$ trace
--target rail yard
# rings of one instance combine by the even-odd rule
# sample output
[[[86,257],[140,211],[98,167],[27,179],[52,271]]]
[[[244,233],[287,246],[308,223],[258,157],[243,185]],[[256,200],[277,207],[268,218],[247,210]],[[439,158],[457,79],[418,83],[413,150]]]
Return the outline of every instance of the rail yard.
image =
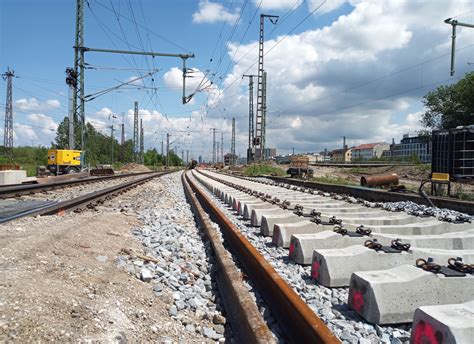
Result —
[[[296,186],[294,178],[273,180],[269,177],[247,178],[207,169],[162,173],[148,173],[86,183],[82,187],[93,189],[94,199],[84,190],[81,203],[64,197],[65,190],[78,187],[64,184],[36,194],[15,195],[4,190],[3,202],[49,201],[56,205],[55,211],[42,212],[34,207],[2,218],[2,269],[4,273],[2,288],[4,314],[1,329],[5,340],[22,341],[33,336],[40,340],[90,340],[94,341],[127,340],[172,342],[179,341],[325,342],[329,343],[424,342],[430,331],[450,342],[465,342],[472,328],[471,309],[474,228],[469,214],[447,209],[433,208],[410,202],[373,202],[341,193],[329,193],[310,186]],[[83,222],[99,224],[101,230],[81,230]],[[69,208],[61,206],[64,202],[75,204]]]
[[[0,96],[0,104],[5,110],[0,129],[3,140],[0,151],[0,343],[224,343],[465,344],[474,342],[474,5],[473,0],[415,1],[383,0],[64,0],[60,1],[0,0]]]

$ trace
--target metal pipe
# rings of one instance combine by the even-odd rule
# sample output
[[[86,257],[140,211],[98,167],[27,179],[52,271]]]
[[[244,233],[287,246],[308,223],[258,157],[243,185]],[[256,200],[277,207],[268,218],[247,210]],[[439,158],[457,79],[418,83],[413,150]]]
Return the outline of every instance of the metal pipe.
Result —
[[[386,175],[366,176],[362,176],[360,180],[360,185],[366,187],[385,186],[394,185],[398,185],[399,181],[398,175],[394,173],[392,174]]]

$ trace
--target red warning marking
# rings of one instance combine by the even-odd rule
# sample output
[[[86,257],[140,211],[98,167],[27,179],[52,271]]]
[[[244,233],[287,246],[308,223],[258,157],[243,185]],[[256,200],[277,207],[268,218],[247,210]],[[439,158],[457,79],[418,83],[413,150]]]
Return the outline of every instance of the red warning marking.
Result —
[[[320,263],[318,262],[320,261],[314,260],[313,265],[312,263],[311,275],[313,279],[318,279],[319,275]]]
[[[354,310],[360,313],[364,304],[363,296],[361,292],[357,290],[352,290],[352,306]]]
[[[413,339],[412,343],[417,344],[438,344],[439,342],[436,336],[435,331],[432,325],[421,320],[416,326],[414,330]]]
[[[289,253],[290,258],[293,254],[295,247],[294,248],[294,243],[292,242],[290,243],[289,252]]]

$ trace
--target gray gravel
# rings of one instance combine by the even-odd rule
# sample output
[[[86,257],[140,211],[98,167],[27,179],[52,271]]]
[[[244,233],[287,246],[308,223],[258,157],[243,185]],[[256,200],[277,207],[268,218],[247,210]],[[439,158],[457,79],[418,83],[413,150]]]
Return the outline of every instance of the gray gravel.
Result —
[[[411,325],[405,325],[398,327],[381,326],[368,324],[347,305],[348,295],[348,288],[328,288],[317,284],[310,278],[311,266],[304,267],[289,261],[288,256],[289,250],[272,244],[272,238],[261,236],[260,229],[251,226],[249,221],[245,221],[219,199],[205,189],[215,202],[276,270],[294,289],[310,307],[344,343],[385,343],[389,344],[400,343],[409,343]]]
[[[202,239],[202,234],[196,226],[192,212],[189,205],[186,201],[180,178],[181,173],[175,173],[159,178],[163,185],[163,192],[157,193],[145,189],[142,194],[139,209],[127,209],[127,214],[136,211],[143,224],[140,228],[136,228],[132,233],[143,243],[145,254],[156,259],[158,263],[145,263],[139,258],[131,259],[127,256],[122,256],[118,259],[117,264],[145,282],[153,285],[153,289],[157,297],[169,298],[169,303],[168,313],[170,317],[180,320],[185,331],[202,334],[210,340],[221,342],[232,339],[232,333],[230,328],[226,323],[225,315],[216,284],[213,279],[214,259],[208,242],[204,243]]]
[[[62,201],[70,199],[84,195],[98,190],[103,189],[117,185],[144,177],[144,175],[138,175],[136,176],[132,176],[120,178],[98,181],[90,183],[79,184],[73,185],[63,188],[53,190],[38,192],[34,194],[30,195],[25,195],[21,196],[21,200],[34,200],[57,201]]]

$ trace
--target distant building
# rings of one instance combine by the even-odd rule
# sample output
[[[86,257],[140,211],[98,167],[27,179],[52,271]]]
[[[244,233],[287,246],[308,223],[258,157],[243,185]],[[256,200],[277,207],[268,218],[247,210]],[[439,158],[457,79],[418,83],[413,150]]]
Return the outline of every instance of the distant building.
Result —
[[[203,162],[201,154],[198,158],[199,165],[200,164]]]
[[[227,165],[231,165],[232,161],[232,157],[234,157],[235,162],[237,163],[237,161],[238,157],[235,155],[230,154],[232,153],[228,153],[224,155],[224,165],[229,166]]]
[[[352,149],[351,156],[352,161],[357,160],[361,160],[366,161],[376,157],[376,158],[380,158],[382,155],[384,150],[389,150],[391,145],[381,142],[383,143],[375,143],[363,144],[356,147]]]
[[[344,148],[346,149],[336,149],[331,152],[331,161],[337,163],[342,163],[347,162],[345,163],[351,162],[352,147],[351,149]]]
[[[277,155],[277,151],[276,148],[265,148],[264,151],[264,158],[267,159],[275,159]]]
[[[417,156],[421,162],[427,163],[431,162],[431,141],[426,141],[425,138],[419,136],[411,137],[406,133],[401,140],[399,144],[392,144],[390,148],[391,157],[402,158],[407,159],[413,156]]]

